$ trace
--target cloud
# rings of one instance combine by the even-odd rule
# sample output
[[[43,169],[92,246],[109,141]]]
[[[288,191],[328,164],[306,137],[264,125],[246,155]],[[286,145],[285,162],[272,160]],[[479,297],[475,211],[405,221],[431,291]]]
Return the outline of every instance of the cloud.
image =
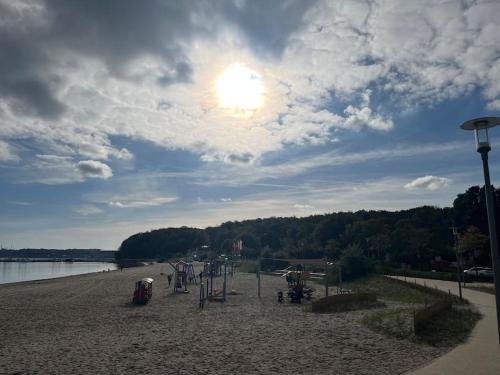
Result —
[[[12,147],[6,142],[0,140],[0,162],[5,161],[18,161],[19,159]]]
[[[248,44],[260,55],[278,57],[282,54],[287,45],[288,39],[293,32],[299,29],[303,26],[302,21],[305,13],[315,2],[315,0],[309,1],[294,0],[285,2],[260,0],[248,1],[244,1],[226,2],[222,2],[223,5],[221,11],[225,21],[229,23],[241,31]]]
[[[178,197],[149,197],[151,198],[146,198],[142,200],[136,200],[128,198],[123,199],[109,202],[109,207],[122,208],[140,208],[160,206],[176,201]]]
[[[365,126],[376,130],[387,131],[393,128],[394,124],[391,118],[386,118],[373,112],[373,111],[370,107],[370,103],[372,92],[372,90],[368,89],[361,93],[360,92],[361,102],[360,106],[356,106],[350,105],[345,108],[344,113],[346,116],[344,119],[346,127],[353,130],[359,129]]]
[[[88,160],[84,161],[81,161],[76,164],[76,168],[86,177],[95,178],[107,179],[113,176],[111,168],[107,165],[101,162],[93,160]]]
[[[107,165],[98,161],[90,160],[76,162],[72,156],[66,156],[47,154],[37,154],[35,157],[30,159],[28,164],[17,170],[12,177],[12,182],[17,183],[37,183],[49,185],[57,185],[83,182],[88,178],[100,178],[105,179],[110,178],[113,174],[111,168]]]
[[[103,210],[95,206],[91,205],[81,205],[83,206],[78,206],[73,208],[73,211],[78,214],[85,216],[98,214],[104,212]]]
[[[230,198],[220,198],[220,201],[225,203],[230,202],[232,202],[232,199]]]
[[[494,15],[500,13],[500,3],[459,1],[435,2],[367,1],[293,1],[179,2],[151,1],[140,5],[133,1],[109,1],[105,7],[98,1],[69,2],[65,1],[0,1],[0,10],[4,16],[0,25],[0,137],[11,139],[33,139],[46,153],[86,158],[90,160],[132,159],[131,153],[112,144],[110,140],[119,137],[150,142],[167,149],[186,150],[197,154],[205,163],[257,164],[271,152],[278,152],[291,145],[305,146],[325,144],[343,135],[337,129],[361,131],[366,128],[387,132],[398,125],[388,111],[431,105],[478,91],[490,109],[500,108],[500,63],[498,57],[500,27]],[[259,73],[265,88],[264,106],[250,116],[234,116],[219,108],[213,87],[216,76],[236,61]],[[376,105],[369,101],[371,92],[382,100]],[[342,97],[342,106],[335,101]]]
[[[438,144],[432,143],[422,144],[415,146],[403,145],[387,148],[374,149],[362,152],[353,152],[345,153],[340,149],[327,152],[318,155],[304,156],[289,159],[283,162],[263,165],[258,163],[241,169],[236,166],[216,165],[195,172],[167,174],[164,177],[173,177],[188,180],[195,184],[209,186],[238,186],[252,184],[269,184],[273,180],[280,180],[281,185],[283,179],[305,174],[321,168],[362,164],[369,162],[389,162],[396,159],[441,155],[452,155],[469,146],[469,142],[449,142]]]
[[[451,180],[447,178],[428,175],[429,176],[420,177],[404,185],[404,189],[419,189],[438,190],[448,186]]]
[[[307,204],[294,204],[293,207],[299,209],[315,209],[315,207],[311,205]]]
[[[55,185],[82,182],[85,180],[84,176],[76,168],[72,157],[55,155],[38,154],[30,163],[29,165],[24,167],[16,177],[15,182],[22,183],[39,183],[49,185]]]
[[[19,206],[30,206],[34,203],[23,201],[7,201],[7,203]]]
[[[385,119],[379,115],[373,113],[373,111],[368,107],[357,108],[350,105],[343,111],[347,116],[345,122],[347,127],[358,128],[364,125],[377,130],[382,130],[386,131],[392,129],[394,125],[392,119]]]
[[[125,160],[129,160],[133,159],[133,155],[125,147],[119,150],[105,143],[104,144],[94,143],[83,143],[78,146],[78,154],[85,157],[89,157],[94,159],[107,160],[111,156],[117,159]]]

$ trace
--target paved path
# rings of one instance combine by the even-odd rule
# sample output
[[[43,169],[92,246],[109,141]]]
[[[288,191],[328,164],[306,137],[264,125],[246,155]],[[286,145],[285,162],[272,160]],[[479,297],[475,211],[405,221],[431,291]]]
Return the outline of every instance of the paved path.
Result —
[[[471,303],[475,304],[480,311],[483,317],[477,324],[467,342],[458,346],[450,352],[439,358],[418,369],[408,372],[407,375],[437,375],[450,374],[459,375],[463,374],[472,375],[500,375],[500,347],[497,327],[495,303],[495,296],[487,293],[462,288],[464,298],[468,299]],[[440,289],[446,291],[450,290],[454,294],[458,295],[458,286],[456,282],[445,281],[415,278],[406,278],[407,281],[425,284],[432,287],[436,286]],[[396,277],[400,279],[405,279],[402,277]]]

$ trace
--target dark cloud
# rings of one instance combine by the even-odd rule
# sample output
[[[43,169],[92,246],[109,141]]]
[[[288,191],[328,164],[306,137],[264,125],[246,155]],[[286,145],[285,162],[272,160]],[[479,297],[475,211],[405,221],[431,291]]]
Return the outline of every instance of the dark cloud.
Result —
[[[268,56],[279,56],[285,48],[290,33],[300,27],[304,13],[315,1],[269,1],[259,0],[231,2],[227,1],[202,2],[198,1],[156,0],[142,1],[130,0],[40,0],[38,4],[18,6],[16,2],[0,4],[0,97],[7,100],[16,113],[54,119],[64,113],[64,104],[58,101],[56,91],[64,80],[63,74],[58,71],[61,64],[67,62],[58,60],[58,56],[69,51],[76,55],[75,64],[79,64],[78,56],[89,56],[102,61],[106,66],[110,74],[121,79],[141,79],[127,76],[127,66],[133,59],[145,55],[153,55],[162,59],[166,72],[157,82],[161,85],[191,82],[193,71],[183,47],[195,36],[206,38],[216,35],[218,26],[228,22],[240,29],[256,53]]]
[[[245,153],[240,155],[238,154],[231,154],[228,156],[228,160],[233,163],[241,163],[246,164],[251,162],[254,158],[255,157],[251,154],[249,153]]]
[[[37,78],[28,78],[26,79],[0,80],[0,95],[7,97],[11,104],[11,108],[17,115],[24,115],[39,116],[48,119],[53,119],[58,117],[64,112],[64,105],[54,98],[47,83]]]
[[[281,1],[257,0],[248,0],[250,1],[229,2],[225,1],[221,2],[224,6],[222,10],[226,20],[241,29],[248,40],[249,46],[255,50],[258,54],[280,57],[287,44],[288,39],[291,33],[301,27],[304,14],[316,1],[312,0],[305,1],[301,0]]]
[[[50,80],[55,77],[45,73],[48,59],[38,43],[39,39],[43,33],[43,29],[39,26],[29,26],[33,19],[28,15],[16,14],[15,10],[4,6],[0,6],[0,13],[7,19],[17,19],[19,22],[0,22],[0,96],[6,99],[11,105],[12,110],[19,115],[33,115],[51,119],[60,115],[65,107],[54,97],[50,88]]]
[[[41,6],[18,8],[15,3],[0,5],[0,96],[7,100],[18,114],[33,115],[51,119],[60,116],[64,110],[64,105],[58,101],[54,93],[54,78],[61,79],[57,76],[58,54],[65,51],[72,51],[78,55],[95,57],[105,63],[110,74],[126,79],[126,67],[131,60],[145,54],[155,55],[163,59],[167,70],[176,72],[169,79],[176,82],[190,82],[192,69],[183,53],[180,43],[190,38],[197,27],[193,26],[190,20],[190,12],[197,7],[196,3],[189,1],[182,2],[153,0],[145,2],[139,2],[131,0],[88,0],[84,1],[70,0],[39,1]]]
[[[185,60],[179,43],[188,39],[192,36],[194,27],[190,19],[191,8],[196,9],[195,3],[190,1],[170,1],[152,0],[145,2],[140,2],[133,0],[88,0],[84,1],[74,0],[47,0],[46,5],[50,10],[52,24],[51,29],[51,37],[59,43],[87,55],[93,55],[105,61],[109,70],[115,74],[120,74],[124,65],[132,59],[145,53],[163,57],[167,63],[172,63],[174,67],[180,60]]]
[[[176,68],[175,73],[171,74],[166,74],[158,79],[158,84],[164,86],[169,85],[175,83],[187,83],[192,82],[192,72],[193,74],[192,68],[187,62],[182,62],[177,64]]]
[[[79,171],[88,177],[107,178],[113,176],[111,168],[107,165],[101,162],[92,160],[87,160],[78,162],[76,166]]]

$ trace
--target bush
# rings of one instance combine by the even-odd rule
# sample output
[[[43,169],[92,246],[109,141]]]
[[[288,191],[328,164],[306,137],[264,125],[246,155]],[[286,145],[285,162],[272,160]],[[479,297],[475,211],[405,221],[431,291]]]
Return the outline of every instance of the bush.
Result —
[[[262,271],[273,271],[281,269],[283,269],[289,266],[290,264],[288,261],[272,259],[270,258],[265,258],[260,261],[260,266]]]
[[[258,268],[258,266],[257,261],[253,260],[243,260],[240,265],[239,267],[239,271],[241,272],[250,273],[256,273]]]

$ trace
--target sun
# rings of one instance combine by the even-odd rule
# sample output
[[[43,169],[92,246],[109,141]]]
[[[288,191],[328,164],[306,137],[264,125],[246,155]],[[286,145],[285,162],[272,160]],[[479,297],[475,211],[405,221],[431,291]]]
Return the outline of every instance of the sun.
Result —
[[[224,70],[216,80],[215,89],[217,94],[219,107],[233,111],[236,113],[246,113],[258,110],[263,104],[263,86],[259,75],[254,71],[240,64],[233,64]]]

